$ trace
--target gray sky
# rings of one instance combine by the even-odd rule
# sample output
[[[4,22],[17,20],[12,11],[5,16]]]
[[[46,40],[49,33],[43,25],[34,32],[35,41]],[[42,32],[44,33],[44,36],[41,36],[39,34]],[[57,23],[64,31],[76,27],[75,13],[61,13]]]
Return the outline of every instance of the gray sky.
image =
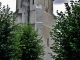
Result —
[[[53,5],[53,12],[56,16],[56,10],[60,11],[58,12],[63,11],[64,13],[65,9],[64,3],[69,3],[70,0],[54,0]]]
[[[1,3],[2,1],[2,5],[7,5],[8,4],[11,9],[11,11],[15,11],[16,7],[16,0],[0,0]]]
[[[54,0],[54,4],[62,4],[70,1],[68,0]]]
[[[63,11],[65,10],[64,3],[71,1],[69,0],[54,0],[53,6],[53,10],[54,14],[56,14],[56,10]],[[8,4],[11,9],[11,11],[15,11],[16,9],[16,0],[0,0],[1,3],[2,1],[2,5],[7,5]]]

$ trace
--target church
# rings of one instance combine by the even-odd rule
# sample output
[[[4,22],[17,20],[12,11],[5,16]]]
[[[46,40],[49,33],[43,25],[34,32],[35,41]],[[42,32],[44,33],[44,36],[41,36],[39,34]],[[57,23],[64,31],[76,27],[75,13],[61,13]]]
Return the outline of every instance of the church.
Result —
[[[28,17],[28,7],[27,9],[28,4],[27,0],[16,0],[16,5],[17,17],[17,21],[18,23],[23,22],[24,23],[28,23],[28,18],[30,19],[30,22],[35,29],[36,31],[37,29],[38,34],[42,37],[43,43],[43,45],[46,47],[44,48],[45,54],[43,60],[52,60],[52,59],[49,53],[53,53],[52,52],[50,48],[53,42],[51,39],[50,34],[51,29],[52,31],[52,27],[55,23],[53,12],[53,0],[30,0],[30,16]]]

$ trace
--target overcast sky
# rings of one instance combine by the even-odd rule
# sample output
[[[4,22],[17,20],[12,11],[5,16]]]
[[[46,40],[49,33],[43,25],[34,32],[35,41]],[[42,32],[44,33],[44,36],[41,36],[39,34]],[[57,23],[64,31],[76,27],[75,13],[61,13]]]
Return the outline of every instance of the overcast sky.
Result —
[[[16,5],[16,0],[0,0],[1,3],[2,1],[2,5],[7,5],[8,4],[11,9],[11,11],[15,11]]]
[[[53,13],[56,14],[56,10],[63,11],[65,11],[65,8],[64,3],[69,3],[70,0],[54,0],[53,5]]]
[[[53,6],[53,10],[54,14],[56,14],[56,10],[63,11],[65,10],[64,3],[71,1],[69,0],[54,0]],[[11,11],[15,11],[16,7],[16,0],[0,0],[0,3],[1,1],[3,5],[7,5],[8,4],[11,9]]]

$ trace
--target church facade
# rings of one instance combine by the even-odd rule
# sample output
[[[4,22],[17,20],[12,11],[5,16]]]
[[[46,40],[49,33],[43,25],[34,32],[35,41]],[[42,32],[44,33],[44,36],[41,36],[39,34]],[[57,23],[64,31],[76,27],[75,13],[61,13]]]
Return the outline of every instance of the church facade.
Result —
[[[52,59],[49,53],[53,53],[52,52],[50,48],[52,43],[53,43],[50,36],[50,32],[52,29],[53,24],[54,26],[55,20],[54,22],[53,8],[53,0],[30,0],[30,15],[29,20],[30,18],[30,22],[35,29],[36,30],[37,30],[39,35],[41,36],[43,40],[43,44],[45,47],[44,51],[45,49],[45,55],[43,59],[46,60],[52,60]],[[27,17],[28,19],[28,14],[27,13],[28,9],[27,8],[28,4],[27,0],[16,0],[16,11],[18,11],[17,14],[17,21],[18,23],[22,22],[25,23],[26,22],[27,23],[28,22]]]

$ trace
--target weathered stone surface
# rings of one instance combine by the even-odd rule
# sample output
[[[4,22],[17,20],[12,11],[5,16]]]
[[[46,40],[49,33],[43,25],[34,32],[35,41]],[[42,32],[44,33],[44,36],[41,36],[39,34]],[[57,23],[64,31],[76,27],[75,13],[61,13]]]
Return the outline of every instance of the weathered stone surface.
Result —
[[[54,23],[53,10],[53,0],[34,0],[34,3],[33,0],[30,0],[30,22],[33,26],[35,29],[36,30],[38,30],[38,33],[41,37],[42,35],[43,43],[45,46],[45,50],[44,48],[45,52],[44,60],[52,60],[51,56],[47,53],[51,53],[52,52],[50,48],[51,45],[53,41],[52,41],[50,36],[50,32],[52,28],[52,24],[53,26],[55,22]],[[17,18],[18,24],[20,22],[24,22],[25,23],[26,22],[27,24],[27,19],[28,17],[27,12],[27,8],[26,7],[28,3],[26,1],[24,2],[25,1],[21,2],[21,0],[17,0],[17,6],[16,6],[19,11],[18,12]],[[22,3],[22,7],[21,5]]]

